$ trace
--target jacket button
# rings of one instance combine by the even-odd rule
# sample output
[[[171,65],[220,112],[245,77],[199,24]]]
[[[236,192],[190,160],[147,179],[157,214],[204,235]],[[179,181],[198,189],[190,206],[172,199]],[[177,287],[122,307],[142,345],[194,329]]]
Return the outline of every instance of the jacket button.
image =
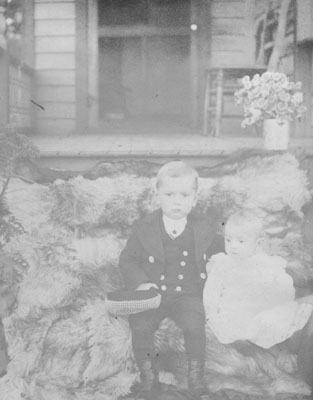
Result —
[[[162,274],[160,277],[160,279],[162,282],[165,278],[166,277]]]
[[[162,291],[165,291],[167,289],[166,285],[162,285],[161,288]]]
[[[177,291],[181,291],[182,289],[182,287],[180,286],[178,286],[174,289]]]
[[[149,256],[149,259],[148,259],[150,263],[154,263],[154,257],[153,256]]]
[[[186,266],[186,262],[185,261],[181,261],[180,264],[182,266]]]
[[[183,251],[183,255],[185,256],[188,256],[188,251]]]
[[[181,274],[179,274],[178,277],[179,280],[181,280],[185,277]]]
[[[201,279],[206,279],[206,274],[205,273],[201,273],[200,275]]]

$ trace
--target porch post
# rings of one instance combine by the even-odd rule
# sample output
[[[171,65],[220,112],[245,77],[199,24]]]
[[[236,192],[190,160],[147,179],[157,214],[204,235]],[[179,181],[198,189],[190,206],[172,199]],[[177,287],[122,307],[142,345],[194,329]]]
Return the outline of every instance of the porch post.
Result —
[[[2,0],[0,2],[0,94],[1,92],[0,101],[0,129],[6,126],[8,122],[9,116],[9,59],[7,47],[7,43],[5,35],[6,23],[4,14],[6,1]]]
[[[88,110],[87,106],[88,86],[88,60],[87,37],[87,11],[88,9],[87,4],[88,0],[76,0],[76,69],[76,80],[75,84],[76,88],[76,133],[81,134],[85,133],[88,127]]]
[[[98,92],[99,88],[98,77],[98,73],[99,69],[98,64],[99,51],[98,28],[98,0],[88,0],[88,103],[89,123],[89,127],[95,127],[98,125],[99,117],[99,97]]]
[[[199,78],[198,79],[198,119],[199,123],[201,122],[201,132],[205,128],[202,126],[202,122],[204,117],[205,101],[205,94],[207,78],[207,72],[210,65],[211,41],[210,11],[211,0],[200,0],[199,5],[198,22],[199,26],[198,41],[199,50],[198,63]]]
[[[192,125],[194,128],[198,127],[199,121],[199,92],[198,94],[199,86],[199,31],[198,33],[199,25],[199,14],[200,0],[191,0],[190,19],[190,24],[194,25],[196,29],[190,31],[190,69],[191,91],[191,115]]]
[[[205,93],[206,71],[210,64],[211,42],[210,15],[210,10],[211,0],[191,0],[191,14],[190,23],[195,25],[196,30],[191,29],[190,36],[190,49],[191,83],[191,92],[192,98],[191,102],[192,108],[192,123],[194,128],[198,128],[200,123],[203,119],[204,101]],[[200,128],[203,129],[202,125]]]

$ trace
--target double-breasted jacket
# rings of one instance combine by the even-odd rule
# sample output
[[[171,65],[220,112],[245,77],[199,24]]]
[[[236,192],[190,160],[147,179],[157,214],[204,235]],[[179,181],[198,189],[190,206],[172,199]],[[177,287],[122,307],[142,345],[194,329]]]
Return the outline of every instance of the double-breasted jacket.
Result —
[[[143,283],[149,282],[157,284],[160,290],[167,291],[166,281],[167,267],[162,236],[162,210],[157,210],[144,218],[134,223],[133,228],[125,247],[121,253],[120,258],[119,265],[124,279],[125,285],[128,289],[133,290]],[[187,268],[193,268],[197,278],[203,287],[206,277],[206,265],[211,256],[224,250],[224,242],[223,237],[217,234],[218,227],[218,223],[214,215],[198,214],[192,211],[188,216],[188,222],[191,226],[193,235],[194,257],[192,261],[195,265],[188,265],[188,252],[182,248],[176,265],[182,265],[183,267],[178,275],[178,279],[182,279],[181,283],[172,289],[183,292],[184,286],[183,275]]]

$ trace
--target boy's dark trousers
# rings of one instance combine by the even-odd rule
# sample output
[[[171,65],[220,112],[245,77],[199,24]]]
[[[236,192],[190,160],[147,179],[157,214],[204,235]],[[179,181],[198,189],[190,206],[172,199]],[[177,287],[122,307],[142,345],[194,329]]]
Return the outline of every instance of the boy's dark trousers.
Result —
[[[190,385],[197,386],[201,386],[205,357],[205,314],[203,304],[202,295],[178,293],[174,291],[171,293],[162,294],[162,301],[159,308],[136,314],[130,316],[129,321],[132,333],[133,350],[138,366],[143,366],[148,359],[153,364],[157,356],[154,346],[154,334],[162,320],[167,317],[171,318],[182,330],[184,337],[185,347],[189,364],[189,379],[194,380]]]

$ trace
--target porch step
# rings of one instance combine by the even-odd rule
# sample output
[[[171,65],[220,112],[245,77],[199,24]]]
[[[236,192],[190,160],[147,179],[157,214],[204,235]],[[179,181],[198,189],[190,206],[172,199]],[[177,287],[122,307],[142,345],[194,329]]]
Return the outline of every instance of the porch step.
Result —
[[[232,154],[245,149],[250,150],[263,150],[263,139],[259,137],[206,137],[194,134],[186,135],[177,134],[167,135],[124,135],[87,135],[64,137],[51,137],[34,136],[30,138],[40,151],[40,164],[46,167],[76,170],[90,168],[99,162],[110,160],[128,160],[135,159],[156,161],[161,163],[165,160],[180,159],[190,160],[193,164],[205,160],[214,162],[223,160]],[[304,151],[308,157],[313,157],[313,138],[291,139],[290,151]]]

